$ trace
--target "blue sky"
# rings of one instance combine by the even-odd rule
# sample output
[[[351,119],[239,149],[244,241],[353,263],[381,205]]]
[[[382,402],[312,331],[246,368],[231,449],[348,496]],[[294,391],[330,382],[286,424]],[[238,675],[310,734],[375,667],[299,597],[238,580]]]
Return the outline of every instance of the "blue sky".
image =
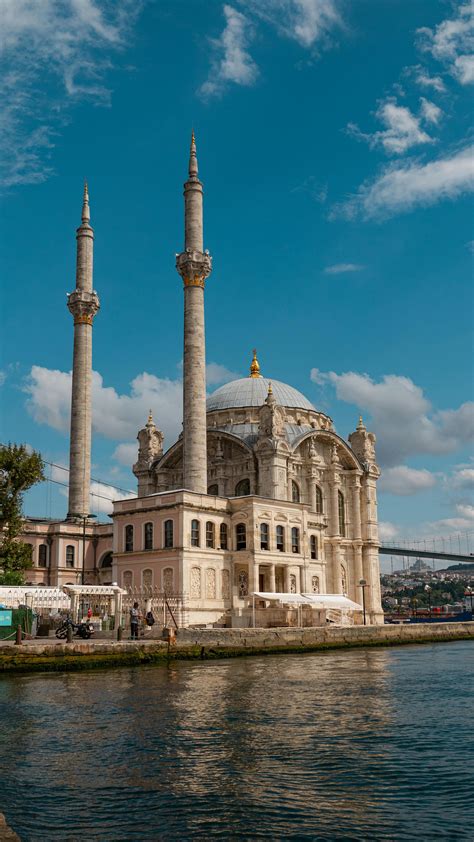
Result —
[[[379,495],[379,516],[386,539],[472,531],[474,510],[469,492],[474,480],[472,457],[472,188],[472,25],[467,4],[430,0],[237,0],[228,4],[198,0],[41,0],[2,0],[2,137],[2,440],[26,441],[57,465],[67,465],[72,327],[65,296],[74,288],[75,229],[79,223],[83,179],[88,177],[95,242],[95,285],[102,303],[94,328],[94,418],[93,475],[104,484],[135,489],[131,472],[136,434],[150,406],[170,445],[181,424],[182,290],[173,255],[183,247],[183,191],[191,126],[196,131],[200,172],[205,188],[205,244],[214,257],[214,269],[205,289],[209,389],[230,378],[247,375],[252,347],[257,346],[263,374],[293,384],[334,419],[338,432],[346,438],[361,412],[376,436],[383,472]],[[28,514],[62,516],[67,508],[62,485],[46,484],[27,497]],[[103,510],[109,490],[97,485],[91,509]],[[55,468],[51,477],[60,483],[68,477]]]

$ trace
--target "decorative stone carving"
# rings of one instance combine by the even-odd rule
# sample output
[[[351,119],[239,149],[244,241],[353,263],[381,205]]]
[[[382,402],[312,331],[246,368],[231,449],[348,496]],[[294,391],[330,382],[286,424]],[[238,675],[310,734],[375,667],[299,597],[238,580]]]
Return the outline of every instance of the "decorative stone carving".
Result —
[[[296,579],[296,575],[294,574],[290,574],[290,593],[296,593],[297,591]]]
[[[206,278],[209,276],[212,270],[212,259],[209,253],[195,250],[187,248],[184,252],[176,256],[176,269],[183,279],[184,286],[199,286],[204,288]]]
[[[142,584],[144,588],[151,588],[152,586],[153,574],[151,569],[145,569],[142,573]]]
[[[216,572],[214,568],[210,568],[206,570],[206,599],[216,599]]]
[[[87,324],[92,325],[94,317],[100,308],[99,299],[95,291],[90,292],[77,288],[74,292],[68,295],[68,299],[67,306],[74,318],[74,324]]]
[[[267,397],[265,402],[260,409],[259,414],[259,436],[267,438],[284,438],[284,429],[285,417],[284,410],[278,406],[271,390],[270,384]]]
[[[341,563],[341,582],[342,590],[343,594],[347,594],[348,590],[347,577],[347,573],[345,567]]]
[[[222,570],[222,599],[226,600],[230,598],[230,575],[228,570]]]
[[[130,589],[132,586],[133,577],[133,573],[130,571],[124,571],[122,575],[122,580],[123,588],[126,589]]]
[[[359,460],[364,466],[365,470],[369,471],[369,465],[376,462],[375,447],[376,437],[374,433],[368,432],[363,422],[362,417],[360,417],[356,431],[349,435],[349,440],[351,448]]]
[[[139,431],[137,437],[139,444],[138,461],[133,467],[134,472],[151,467],[152,463],[161,457],[163,453],[163,448],[164,434],[155,426],[152,415],[151,410],[148,419],[144,428]]]
[[[317,576],[312,576],[312,577],[311,583],[312,593],[319,594],[320,592],[320,586],[319,577]]]
[[[166,594],[171,594],[174,590],[174,572],[172,568],[165,568],[163,572],[163,589]]]
[[[193,567],[191,570],[190,593],[190,597],[193,599],[201,599],[201,571],[200,567]]]

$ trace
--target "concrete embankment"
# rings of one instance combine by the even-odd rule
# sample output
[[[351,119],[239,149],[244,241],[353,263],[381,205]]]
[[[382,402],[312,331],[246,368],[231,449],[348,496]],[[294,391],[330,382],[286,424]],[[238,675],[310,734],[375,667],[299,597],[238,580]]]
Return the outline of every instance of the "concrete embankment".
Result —
[[[117,642],[109,640],[62,642],[51,640],[27,641],[18,646],[11,643],[0,643],[0,672],[61,671],[146,664],[174,659],[200,659],[227,658],[245,655],[312,652],[333,649],[372,646],[391,646],[449,641],[468,639],[474,640],[474,622],[350,627],[251,629],[179,629],[175,642],[169,644],[159,638]]]

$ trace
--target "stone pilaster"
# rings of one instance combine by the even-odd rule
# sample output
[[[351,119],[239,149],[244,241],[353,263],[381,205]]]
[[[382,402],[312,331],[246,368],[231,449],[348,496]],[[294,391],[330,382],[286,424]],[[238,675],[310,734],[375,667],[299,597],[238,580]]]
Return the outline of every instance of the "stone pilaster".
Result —
[[[196,148],[193,134],[191,144],[188,181],[184,184],[185,210],[185,250],[176,257],[176,267],[184,282],[184,343],[183,366],[183,484],[186,489],[201,493],[207,493],[206,393],[205,327],[204,322],[204,291],[205,281],[212,269],[212,260],[208,252],[203,252],[202,185],[198,178]]]
[[[67,520],[86,517],[89,513],[92,408],[91,397],[92,367],[92,332],[93,320],[100,306],[98,297],[93,288],[93,244],[94,234],[89,222],[90,217],[87,184],[84,190],[84,195],[81,226],[77,230],[76,290],[68,296],[68,307],[74,319],[74,341],[71,404],[69,499]]]

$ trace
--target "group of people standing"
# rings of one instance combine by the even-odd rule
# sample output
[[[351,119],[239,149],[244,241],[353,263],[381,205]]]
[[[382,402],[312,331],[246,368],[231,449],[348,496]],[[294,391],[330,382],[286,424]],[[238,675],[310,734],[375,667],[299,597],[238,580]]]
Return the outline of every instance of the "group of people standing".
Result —
[[[139,640],[139,633],[141,622],[144,619],[147,627],[150,628],[156,623],[150,607],[146,612],[144,618],[139,609],[139,604],[136,600],[130,610],[130,618],[131,640]]]

